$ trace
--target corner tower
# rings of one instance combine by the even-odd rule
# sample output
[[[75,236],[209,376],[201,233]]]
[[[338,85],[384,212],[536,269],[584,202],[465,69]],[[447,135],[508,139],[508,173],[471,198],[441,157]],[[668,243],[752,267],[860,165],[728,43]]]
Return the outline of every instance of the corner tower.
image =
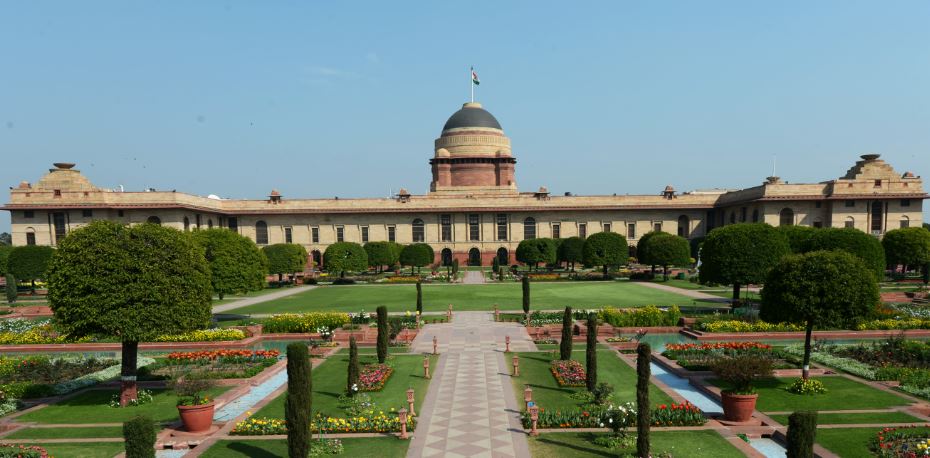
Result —
[[[500,124],[494,116],[483,108],[479,102],[466,103],[450,117],[444,126],[440,137],[436,139],[434,145],[435,153],[430,162],[432,169],[432,179],[430,191],[436,193],[516,193],[517,189],[514,174],[516,160],[511,153],[510,140],[504,134]]]

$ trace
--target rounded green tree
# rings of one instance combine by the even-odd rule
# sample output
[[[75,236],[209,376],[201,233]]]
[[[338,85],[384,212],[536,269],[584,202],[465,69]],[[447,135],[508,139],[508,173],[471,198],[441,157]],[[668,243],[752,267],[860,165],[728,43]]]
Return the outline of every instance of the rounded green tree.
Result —
[[[617,233],[609,232],[600,232],[590,236],[584,241],[583,252],[583,260],[585,265],[592,266],[601,266],[605,279],[608,275],[608,271],[611,266],[618,266],[628,261],[629,253],[629,247],[623,237]]]
[[[8,256],[7,261],[7,271],[20,281],[31,281],[33,295],[35,292],[35,284],[36,280],[45,279],[49,263],[55,253],[55,249],[49,246],[35,245],[27,245],[23,246],[15,247]]]
[[[818,251],[786,257],[773,268],[766,279],[762,294],[760,318],[770,322],[785,322],[802,323],[806,326],[805,347],[803,363],[803,378],[808,379],[812,332],[815,327],[852,327],[857,320],[870,314],[879,302],[879,291],[877,282],[869,267],[858,257],[842,251]]]
[[[576,263],[580,263],[583,262],[583,257],[584,239],[577,237],[569,237],[560,242],[557,252],[557,260],[560,262],[564,262],[569,265],[571,270],[574,271]]]
[[[919,268],[930,262],[930,232],[921,227],[904,228],[888,231],[882,240],[887,265],[892,267],[902,265],[906,271],[908,267]]]
[[[790,253],[790,246],[784,235],[773,227],[763,223],[740,223],[717,228],[711,231],[704,240],[701,251],[701,265],[699,273],[701,283],[717,283],[733,285],[733,305],[738,306],[740,295],[740,286],[745,285],[762,283],[771,269],[785,256]]]
[[[227,229],[217,228],[195,231],[193,233],[194,241],[204,249],[205,255],[210,267],[211,282],[214,292],[221,300],[228,294],[262,290],[265,286],[265,273],[267,269],[267,261],[264,254],[252,240]]]
[[[429,265],[433,262],[435,256],[433,248],[429,244],[423,243],[413,243],[415,244],[405,245],[400,254],[400,264],[407,266],[416,267],[418,272],[421,267]]]
[[[207,327],[211,316],[211,292],[209,268],[202,248],[196,245],[188,234],[155,224],[145,224],[129,227],[110,221],[97,221],[72,232],[61,243],[48,268],[49,302],[56,319],[65,331],[76,337],[91,335],[115,336],[122,342],[122,386],[121,401],[123,405],[136,398],[135,382],[138,344],[164,334],[182,333]]]
[[[525,264],[533,266],[534,268],[538,267],[539,263],[549,264],[557,262],[557,244],[553,239],[543,238],[524,240],[519,243],[516,252],[516,259]]]
[[[676,235],[660,232],[648,238],[644,245],[639,245],[641,250],[644,247],[648,257],[645,263],[652,265],[658,265],[663,267],[664,280],[668,280],[668,270],[669,266],[687,266],[690,262],[690,247],[689,242],[684,238]],[[638,251],[642,263],[642,251]]]
[[[363,272],[368,268],[369,264],[368,255],[365,249],[359,244],[352,242],[338,242],[328,246],[324,253],[324,264],[329,272],[338,272],[342,278],[346,272]]]
[[[877,280],[881,281],[884,276],[886,261],[884,250],[878,238],[854,228],[825,228],[814,232],[805,245],[804,252],[809,252],[821,250],[842,250],[857,256],[864,261]]]
[[[660,231],[652,231],[641,236],[637,243],[635,253],[637,260],[640,264],[650,265],[652,274],[655,274],[657,263],[653,263],[649,254],[649,241],[653,237],[663,233]]]
[[[792,253],[804,253],[806,245],[818,229],[809,226],[791,225],[786,225],[784,226],[779,226],[775,229],[784,234],[789,243]]]
[[[376,268],[378,272],[382,272],[385,266],[392,266],[398,262],[398,254],[394,249],[391,242],[381,241],[367,242],[363,245],[368,257],[368,266]]]
[[[265,246],[261,248],[267,259],[268,272],[271,274],[276,274],[280,283],[283,279],[283,275],[292,275],[298,272],[302,272],[306,265],[308,254],[305,248],[301,245],[289,243],[282,243]],[[326,262],[327,267],[330,265]]]

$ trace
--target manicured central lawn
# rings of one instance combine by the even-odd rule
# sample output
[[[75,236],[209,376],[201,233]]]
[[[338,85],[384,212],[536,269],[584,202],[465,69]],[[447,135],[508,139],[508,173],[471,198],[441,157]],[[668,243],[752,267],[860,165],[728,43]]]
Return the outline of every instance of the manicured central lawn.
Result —
[[[522,404],[524,397],[523,392],[527,383],[532,389],[534,401],[541,407],[551,410],[567,410],[582,406],[581,401],[570,398],[571,393],[585,390],[585,387],[560,387],[550,371],[551,358],[549,353],[537,352],[519,352],[521,376],[511,380],[517,400]],[[610,383],[614,388],[613,402],[635,402],[636,370],[619,359],[613,350],[598,350],[598,381]],[[666,404],[674,402],[669,396],[653,385],[650,388],[650,399],[653,404]],[[585,357],[584,346],[580,345],[580,349],[573,351],[572,358],[584,364]]]
[[[415,310],[416,292],[414,285],[345,285],[341,286],[321,286],[306,292],[258,304],[235,309],[235,313],[245,314],[324,311],[358,312],[363,309],[372,313],[378,305],[386,305],[390,311],[398,312]],[[606,282],[571,282],[533,283],[531,291],[532,309],[562,309],[566,306],[581,308],[602,307],[608,305],[619,307],[634,307],[652,304],[661,306],[693,304],[691,298],[626,281]],[[513,282],[500,284],[466,285],[423,285],[424,311],[445,311],[451,302],[458,311],[491,311],[495,302],[503,310],[517,310],[522,308],[521,283]]]
[[[736,458],[746,456],[713,430],[697,430],[699,431],[651,432],[650,436],[651,446],[654,455],[658,452],[668,452],[675,457],[700,458]],[[591,433],[549,433],[528,439],[531,455],[535,458],[577,458],[626,456],[617,449],[608,449],[594,444],[593,439],[598,435]],[[635,446],[630,449],[621,451],[632,455],[636,454]],[[635,435],[635,428],[631,433]]]
[[[784,389],[793,382],[794,378],[773,378],[760,381],[755,384],[759,397],[757,403],[757,410],[764,412],[787,412],[801,410],[832,410],[881,409],[890,407],[911,404],[908,400],[899,396],[876,389],[859,382],[839,376],[815,377],[821,381],[828,390],[827,394],[815,395],[801,395],[788,392]],[[726,386],[718,380],[711,380],[716,386]]]
[[[211,447],[201,456],[205,458],[237,458],[241,457],[256,458],[276,458],[288,455],[287,440],[225,440],[218,442]],[[387,437],[381,438],[360,438],[342,439],[345,452],[339,456],[356,457],[401,458],[406,456],[410,441]]]
[[[5,437],[9,439],[47,439],[52,438],[56,439],[87,438],[98,438],[123,437],[122,427],[117,426],[111,427],[74,427],[34,428],[28,428],[17,431]]]
[[[828,428],[830,429],[818,428],[816,435],[816,442],[825,448],[838,455],[844,458],[871,458],[875,456],[868,449],[868,445],[871,439],[878,433],[881,428]],[[926,431],[930,434],[930,429]]]
[[[377,409],[388,412],[390,408],[399,409],[406,406],[406,390],[412,387],[415,391],[415,408],[419,408],[428,388],[429,380],[423,378],[422,355],[396,355],[393,360],[394,371],[383,390],[376,392],[368,392]],[[338,405],[338,397],[345,392],[348,366],[348,353],[339,353],[330,357],[312,372],[313,390],[313,412],[336,417],[346,417],[345,413]],[[287,393],[283,393],[253,415],[259,417],[284,418],[284,403]],[[359,355],[360,364],[378,362],[375,355]],[[431,356],[431,371],[435,370],[438,357]]]
[[[923,420],[903,412],[892,411],[892,412],[858,413],[818,413],[818,425],[846,424],[880,424],[903,423],[913,423],[922,424]],[[777,421],[783,425],[788,425],[788,415],[769,415],[773,420]]]
[[[121,442],[100,442],[96,443],[68,443],[36,444],[44,448],[48,451],[49,455],[58,458],[111,458],[117,454],[124,451],[124,444]]]
[[[139,406],[122,408],[112,407],[108,405],[112,397],[119,390],[91,390],[74,397],[18,417],[16,421],[27,422],[69,424],[96,423],[120,423],[128,420],[138,415],[145,415],[157,422],[168,422],[180,419],[176,406],[177,398],[172,392],[163,390],[153,390],[154,400],[150,403]],[[226,391],[230,387],[216,387],[210,390],[211,396],[216,396]]]

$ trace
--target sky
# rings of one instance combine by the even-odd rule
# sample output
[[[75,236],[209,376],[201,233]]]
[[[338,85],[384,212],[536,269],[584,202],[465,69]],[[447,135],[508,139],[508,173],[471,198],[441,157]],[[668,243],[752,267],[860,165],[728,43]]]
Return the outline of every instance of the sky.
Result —
[[[757,186],[772,170],[789,182],[816,182],[841,177],[862,153],[878,152],[900,172],[930,175],[930,1],[646,2],[621,1],[589,2],[499,1],[436,2],[56,1],[0,1],[0,186],[37,181],[53,162],[72,162],[99,187],[141,190],[147,187],[234,198],[262,198],[274,187],[286,197],[381,197],[403,186],[415,194],[428,190],[433,143],[446,119],[469,99],[469,66],[481,76],[476,99],[497,117],[512,142],[518,186],[526,192],[546,185],[553,194],[656,194],[670,183],[679,190]],[[0,232],[9,230],[9,213],[1,212]]]

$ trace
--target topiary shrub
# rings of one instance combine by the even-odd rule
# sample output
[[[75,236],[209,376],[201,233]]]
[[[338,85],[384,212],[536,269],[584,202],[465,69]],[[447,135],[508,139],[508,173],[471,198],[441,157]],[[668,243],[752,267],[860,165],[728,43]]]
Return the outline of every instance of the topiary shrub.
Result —
[[[6,280],[5,293],[7,302],[11,304],[16,302],[17,296],[17,282],[15,278],[12,274],[6,274]]]
[[[593,312],[588,315],[587,324],[586,366],[586,386],[587,390],[593,392],[597,384],[597,356],[596,352],[597,340],[597,315]]]
[[[792,413],[789,417],[789,422],[787,434],[787,458],[813,458],[813,447],[815,442],[817,423],[817,411],[800,411]]]
[[[418,315],[421,315],[423,310],[422,311],[423,306],[422,299],[422,288],[421,281],[418,279],[416,283],[416,308]]]
[[[312,389],[311,366],[307,344],[302,343],[293,343],[287,346],[287,369],[288,381],[285,405],[285,419],[288,426],[287,430],[288,456],[292,458],[305,458],[309,455],[312,400]]]
[[[156,427],[153,420],[144,416],[138,416],[123,423],[123,435],[125,442],[125,454],[126,458],[155,458]]]
[[[571,359],[573,341],[572,343],[572,334],[573,316],[571,307],[566,307],[563,316],[562,330],[560,346],[560,360],[567,360]]]
[[[379,363],[384,363],[388,354],[389,336],[390,331],[388,321],[388,314],[386,306],[379,306],[377,309],[377,324],[378,328],[377,341],[377,355]]]
[[[530,309],[530,281],[528,275],[522,276],[522,305],[524,314],[528,314]]]
[[[649,344],[641,343],[637,347],[637,384],[636,388],[637,410],[637,455],[643,457],[650,456],[650,441],[649,436],[652,419],[652,409],[649,398],[649,389],[651,373],[650,365],[651,359],[651,348]]]
[[[349,396],[353,396],[357,393],[360,370],[358,358],[358,349],[355,336],[351,336],[349,342],[349,359],[347,379],[347,393]]]

